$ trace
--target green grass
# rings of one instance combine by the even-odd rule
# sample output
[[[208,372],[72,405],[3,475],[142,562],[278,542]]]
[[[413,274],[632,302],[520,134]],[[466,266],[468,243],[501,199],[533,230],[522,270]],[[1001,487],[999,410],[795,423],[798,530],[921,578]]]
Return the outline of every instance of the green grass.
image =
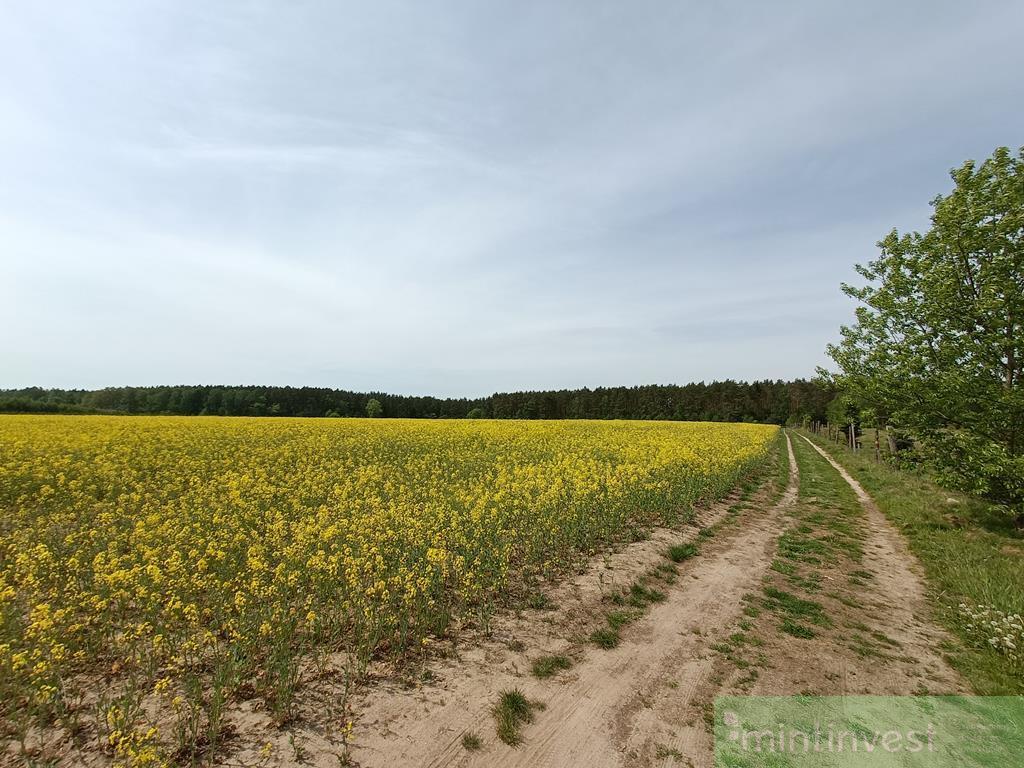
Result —
[[[778,630],[792,637],[804,639],[816,638],[820,628],[830,628],[835,624],[825,605],[810,596],[820,594],[827,574],[846,568],[847,558],[857,564],[861,560],[864,535],[863,510],[854,492],[835,470],[795,435],[792,446],[800,472],[799,499],[791,514],[794,523],[780,536],[775,557],[770,566],[771,575],[766,578],[760,600],[751,595],[745,596],[744,614],[756,618],[762,608],[778,616]],[[735,635],[730,642],[739,648],[738,639]]]
[[[529,608],[537,610],[552,610],[554,605],[546,594],[538,591],[530,594],[527,600],[527,604]]]
[[[674,562],[679,563],[696,556],[699,552],[698,547],[692,543],[682,543],[670,547],[667,552],[668,558]]]
[[[650,588],[639,582],[635,582],[630,588],[628,598],[628,602],[635,607],[639,608],[643,608],[652,603],[664,601],[667,598],[665,594],[655,589]]]
[[[771,564],[771,569],[783,575],[790,576],[796,572],[796,566],[791,563],[784,562],[776,558]]]
[[[675,565],[671,562],[663,562],[648,571],[647,576],[649,578],[659,580],[669,585],[673,584],[677,581],[678,575],[678,571]]]
[[[534,716],[534,710],[544,708],[540,703],[530,701],[518,688],[500,692],[499,700],[492,711],[496,721],[496,731],[500,740],[511,746],[517,746],[522,742],[521,729],[524,724],[532,723]]]
[[[571,659],[563,655],[550,655],[537,658],[532,665],[532,674],[536,677],[542,679],[548,678],[560,671],[566,670],[572,668],[572,663]]]
[[[616,631],[635,620],[638,616],[638,613],[634,611],[619,610],[610,612],[606,615],[606,619],[610,627]]]
[[[802,599],[790,593],[771,587],[765,587],[765,608],[786,614],[790,618],[795,619],[799,618],[824,627],[832,626],[831,620],[824,612],[822,604],[815,601]]]
[[[780,626],[780,630],[795,637],[809,639],[815,637],[815,632],[807,626],[794,621],[789,618],[784,618]]]
[[[780,429],[778,433],[772,454],[774,458],[772,462],[766,470],[771,480],[771,487],[766,501],[771,504],[777,503],[783,495],[789,483],[789,463],[785,430]],[[742,497],[746,499],[751,496],[746,494]]]
[[[620,641],[620,637],[619,633],[616,629],[608,627],[609,628],[600,628],[594,631],[590,636],[590,641],[599,648],[606,649],[611,649],[617,647]]]
[[[462,736],[462,746],[468,751],[478,751],[482,746],[482,740],[476,733],[468,732]]]
[[[1024,539],[1009,517],[997,511],[984,501],[943,489],[924,474],[899,470],[874,461],[873,450],[867,449],[855,454],[844,446],[832,444],[811,436],[859,481],[885,514],[905,536],[912,551],[923,565],[935,610],[935,618],[960,638],[959,646],[948,654],[951,662],[980,695],[1024,695],[1024,678],[1010,660],[980,643],[970,635],[958,609],[959,603],[992,605],[1009,613],[1024,613]]]
[[[827,542],[802,534],[796,531],[788,531],[780,537],[778,548],[778,555],[782,558],[815,565],[821,564],[826,555],[831,551]]]

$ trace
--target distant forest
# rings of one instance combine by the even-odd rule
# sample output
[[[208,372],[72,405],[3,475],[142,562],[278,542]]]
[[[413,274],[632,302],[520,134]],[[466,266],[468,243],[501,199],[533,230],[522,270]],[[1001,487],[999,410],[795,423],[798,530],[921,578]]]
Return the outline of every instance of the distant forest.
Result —
[[[371,399],[380,403],[380,416],[398,418],[464,418],[482,417],[506,419],[629,419],[766,422],[782,424],[822,418],[835,393],[829,386],[808,380],[739,382],[728,380],[722,382],[548,391],[501,393],[477,399],[420,397],[305,387],[229,386],[183,386],[119,387],[96,390],[26,389],[0,390],[0,412],[145,414],[330,417],[365,416]]]

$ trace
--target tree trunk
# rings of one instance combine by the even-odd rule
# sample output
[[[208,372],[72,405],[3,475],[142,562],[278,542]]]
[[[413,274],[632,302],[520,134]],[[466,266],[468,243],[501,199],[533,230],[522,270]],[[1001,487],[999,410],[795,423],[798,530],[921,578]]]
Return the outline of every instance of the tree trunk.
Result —
[[[1005,376],[1005,387],[1009,395],[1016,384],[1017,363],[1015,349],[1015,319],[1011,310],[1009,315],[1006,329],[1007,351],[1007,362]],[[1017,456],[1017,434],[1018,426],[1016,409],[1010,414],[1010,428],[1008,438],[1008,448],[1011,456]]]

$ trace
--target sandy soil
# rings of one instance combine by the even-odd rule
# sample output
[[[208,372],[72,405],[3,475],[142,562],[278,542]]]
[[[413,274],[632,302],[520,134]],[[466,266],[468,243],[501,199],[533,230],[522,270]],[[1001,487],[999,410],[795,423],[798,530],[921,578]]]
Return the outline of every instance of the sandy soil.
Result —
[[[821,598],[834,624],[811,639],[796,639],[779,631],[777,618],[764,614],[754,622],[742,613],[764,586],[782,579],[770,569],[781,533],[801,520],[799,510],[816,512],[815,499],[799,500],[799,475],[789,436],[790,483],[779,501],[770,504],[764,491],[737,514],[725,515],[733,499],[703,511],[699,526],[719,521],[719,534],[703,544],[700,556],[683,564],[677,583],[665,589],[668,597],[623,631],[621,645],[608,651],[589,647],[583,639],[609,606],[604,596],[661,561],[666,545],[695,536],[695,526],[686,532],[658,530],[653,537],[600,560],[552,595],[558,610],[504,617],[490,639],[481,639],[457,658],[431,664],[431,683],[407,690],[394,685],[372,687],[356,698],[354,708],[359,714],[350,757],[359,766],[425,766],[570,767],[709,766],[713,763],[710,729],[714,697],[723,694],[871,693],[892,694],[965,692],[968,688],[937,651],[948,638],[929,621],[922,572],[898,534],[863,489],[837,463],[818,450],[855,490],[863,509],[861,558],[833,563],[824,577],[829,598]],[[514,749],[497,740],[491,711],[500,691],[515,687],[545,707],[524,730],[524,743]],[[572,669],[548,681],[529,676],[530,660],[547,653],[565,653],[576,661]],[[758,675],[751,675],[749,664],[718,650],[743,627],[756,649]],[[479,736],[482,748],[471,752],[461,742],[467,732]]]
[[[585,766],[592,767],[625,765],[657,751],[657,743],[674,740],[664,724],[650,717],[655,700],[671,697],[684,702],[699,688],[713,666],[707,652],[708,641],[732,625],[742,610],[742,596],[757,586],[773,554],[783,512],[796,501],[797,472],[790,445],[790,482],[781,500],[764,512],[763,497],[704,547],[700,556],[686,563],[664,602],[655,605],[644,617],[624,629],[621,645],[611,650],[577,649],[581,658],[574,668],[556,680],[542,681],[529,677],[527,659],[485,645],[442,672],[443,683],[413,692],[376,690],[354,706],[361,713],[352,758],[361,766]],[[611,581],[623,586],[663,557],[666,544],[685,539],[678,532],[660,531],[650,541],[635,545],[594,567],[554,600],[599,609]],[[499,691],[516,686],[546,707],[525,730],[525,743],[514,749],[497,740],[491,710]],[[573,626],[588,609],[577,607],[568,622],[553,616],[545,625],[532,616],[510,621],[501,631],[527,645],[529,656],[571,650]],[[478,752],[468,752],[460,742],[467,731],[479,735],[483,746]],[[728,502],[709,510],[700,522],[704,526],[725,514]],[[696,734],[703,731],[703,723],[689,728]],[[682,738],[681,744],[692,746],[693,739]]]

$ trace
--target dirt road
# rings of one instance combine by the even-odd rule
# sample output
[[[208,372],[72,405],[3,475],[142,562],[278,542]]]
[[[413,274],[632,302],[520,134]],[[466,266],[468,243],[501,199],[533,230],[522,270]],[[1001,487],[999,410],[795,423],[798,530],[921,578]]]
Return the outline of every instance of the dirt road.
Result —
[[[742,596],[757,587],[772,558],[784,511],[796,503],[799,476],[790,444],[790,481],[781,499],[768,510],[746,515],[744,524],[732,526],[685,569],[667,599],[625,630],[620,645],[610,650],[587,649],[584,659],[558,681],[539,681],[525,675],[519,664],[494,664],[501,652],[484,653],[483,663],[452,671],[439,691],[403,696],[375,696],[365,703],[360,725],[367,733],[359,739],[352,756],[364,766],[502,766],[513,767],[618,766],[655,752],[662,742],[695,749],[706,749],[703,720],[683,727],[675,738],[665,723],[651,716],[653,702],[671,697],[683,703],[682,710],[705,681],[714,663],[708,654],[709,638],[719,636],[735,623],[743,608]],[[497,741],[491,711],[498,690],[517,687],[545,706],[520,747],[514,749]],[[525,643],[537,632],[527,616],[522,625],[505,629]],[[644,565],[662,555],[646,547],[624,553]],[[461,743],[466,732],[478,734],[483,743],[479,752],[468,752]],[[582,589],[575,598],[584,602],[595,596],[593,590]],[[546,636],[548,652],[559,647]],[[710,520],[722,515],[722,508],[711,511]]]
[[[788,482],[784,490],[767,483],[744,498],[737,495],[705,510],[684,530],[657,529],[650,538],[601,557],[549,594],[553,608],[498,617],[487,636],[471,637],[428,662],[415,680],[382,680],[363,688],[350,703],[356,718],[347,760],[362,767],[484,766],[502,768],[638,768],[642,766],[710,766],[714,760],[711,728],[715,696],[736,694],[953,693],[967,690],[937,650],[949,639],[931,623],[922,573],[899,535],[860,486],[835,461],[805,438],[795,441],[787,433]],[[661,576],[662,595],[622,628],[618,645],[606,650],[587,639],[615,611],[614,595],[628,594],[629,585]],[[516,688],[542,707],[522,730],[522,744],[512,747],[497,739],[493,709],[502,691]],[[338,745],[323,731],[304,729],[302,760],[272,761],[281,764],[337,765]],[[569,660],[572,667],[544,680],[530,674],[532,661],[553,653]],[[697,554],[674,566],[665,557],[670,545],[693,541]]]

